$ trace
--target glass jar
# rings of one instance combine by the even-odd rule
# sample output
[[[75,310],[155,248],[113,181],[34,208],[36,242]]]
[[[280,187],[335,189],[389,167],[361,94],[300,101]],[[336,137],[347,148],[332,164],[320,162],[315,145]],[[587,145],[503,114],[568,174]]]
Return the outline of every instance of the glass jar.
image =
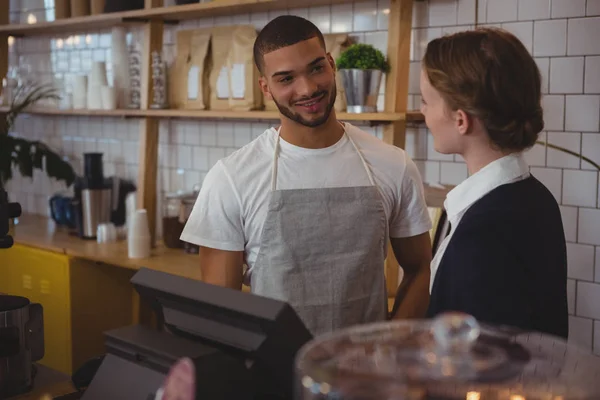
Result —
[[[163,206],[163,215],[162,219],[163,227],[163,241],[166,247],[171,248],[182,248],[187,252],[194,253],[198,253],[197,249],[197,245],[195,250],[192,245],[184,242],[179,239],[190,215],[199,192],[199,188],[195,186],[193,191],[177,191],[166,194]]]
[[[471,316],[460,313],[447,313],[431,320],[407,320],[376,323],[349,328],[313,339],[298,352],[295,372],[296,400],[381,400],[585,400],[600,399],[600,358],[555,336],[505,327],[492,326],[480,323]]]
[[[180,221],[183,221],[183,224],[187,223],[198,196],[200,189],[200,185],[195,185],[193,191],[186,196],[182,200],[182,205],[180,217]],[[187,242],[183,242],[183,247],[186,253],[195,254],[199,254],[199,246],[195,244]]]
[[[166,247],[175,249],[176,248],[184,248],[183,243],[180,238],[182,232],[185,224],[181,220],[181,215],[183,206],[183,202],[187,193],[180,191],[167,193],[163,204],[163,214],[162,221],[163,241]]]

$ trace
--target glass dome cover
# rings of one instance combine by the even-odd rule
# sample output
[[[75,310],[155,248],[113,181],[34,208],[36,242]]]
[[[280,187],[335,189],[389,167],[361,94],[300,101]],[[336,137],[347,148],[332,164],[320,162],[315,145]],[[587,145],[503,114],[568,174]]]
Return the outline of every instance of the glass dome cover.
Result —
[[[298,352],[296,363],[297,399],[374,400],[595,400],[600,399],[600,358],[567,343],[561,338],[536,332],[481,324],[472,317],[461,313],[446,313],[432,320],[409,320],[385,322],[353,327],[315,338]]]

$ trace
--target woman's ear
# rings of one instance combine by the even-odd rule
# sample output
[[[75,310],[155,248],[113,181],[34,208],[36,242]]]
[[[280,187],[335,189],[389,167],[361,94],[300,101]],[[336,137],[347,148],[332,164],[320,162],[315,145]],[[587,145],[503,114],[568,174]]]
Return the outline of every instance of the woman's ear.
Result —
[[[455,124],[458,134],[465,135],[469,133],[471,129],[472,123],[473,122],[471,116],[462,110],[460,109],[454,112],[454,116],[455,120]]]

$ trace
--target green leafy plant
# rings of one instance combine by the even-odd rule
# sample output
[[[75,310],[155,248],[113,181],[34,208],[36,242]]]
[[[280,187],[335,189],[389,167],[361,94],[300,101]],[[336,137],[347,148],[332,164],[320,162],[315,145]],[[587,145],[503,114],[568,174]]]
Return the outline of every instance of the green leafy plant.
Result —
[[[359,43],[350,46],[342,52],[336,61],[337,67],[339,69],[359,69],[363,70],[372,69],[380,70],[386,73],[390,72],[390,66],[383,53],[372,45]]]
[[[32,141],[9,134],[17,118],[21,113],[26,112],[27,108],[45,99],[57,100],[60,98],[54,88],[49,85],[26,84],[17,87],[8,109],[2,116],[0,113],[0,187],[4,187],[13,177],[12,172],[14,167],[18,168],[23,177],[33,177],[34,169],[43,170],[48,176],[65,182],[68,187],[75,181],[75,173],[71,165],[41,141]]]

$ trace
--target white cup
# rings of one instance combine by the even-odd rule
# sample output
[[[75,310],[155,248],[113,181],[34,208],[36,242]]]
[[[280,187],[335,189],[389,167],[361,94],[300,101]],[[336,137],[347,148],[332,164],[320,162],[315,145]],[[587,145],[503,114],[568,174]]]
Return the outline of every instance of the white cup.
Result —
[[[104,86],[107,85],[106,63],[103,61],[97,61],[92,63],[91,72],[90,70],[88,81],[90,85]]]
[[[83,109],[87,108],[88,84],[87,76],[83,76],[74,76],[73,79],[72,105],[74,109]]]
[[[102,108],[106,110],[111,110],[116,109],[116,100],[117,102],[116,90],[114,87],[106,86],[101,86],[101,96]]]
[[[137,192],[130,192],[126,197],[125,203],[126,213],[126,225],[128,228],[130,224],[133,219],[133,215],[134,215],[137,208]]]
[[[128,227],[128,233],[127,237],[128,245],[128,254],[129,258],[146,258],[150,256],[151,239],[150,234],[147,213],[146,209],[138,209],[132,215],[132,219]]]
[[[89,83],[88,85],[87,108],[91,110],[98,109],[102,109],[102,92],[101,87],[103,86]]]
[[[97,242],[100,243],[112,242],[117,240],[117,231],[115,225],[112,223],[103,223],[98,225],[97,232]]]

